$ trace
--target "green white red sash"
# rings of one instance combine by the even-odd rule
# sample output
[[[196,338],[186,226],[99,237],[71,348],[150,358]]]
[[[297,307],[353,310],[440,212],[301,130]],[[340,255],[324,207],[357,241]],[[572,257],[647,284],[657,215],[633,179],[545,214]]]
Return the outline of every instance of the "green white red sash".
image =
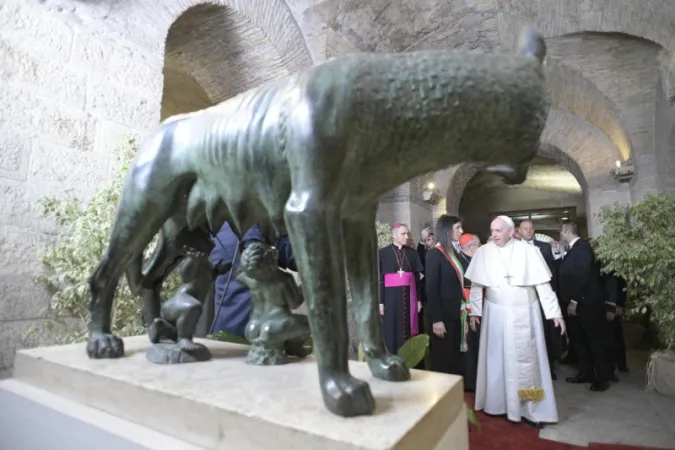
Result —
[[[442,253],[456,273],[461,287],[462,297],[462,303],[460,316],[461,330],[461,340],[460,347],[461,351],[466,352],[468,349],[468,345],[466,331],[465,327],[467,326],[468,315],[470,314],[470,304],[468,292],[464,288],[464,270],[462,265],[454,251],[449,252],[438,242],[435,247]]]

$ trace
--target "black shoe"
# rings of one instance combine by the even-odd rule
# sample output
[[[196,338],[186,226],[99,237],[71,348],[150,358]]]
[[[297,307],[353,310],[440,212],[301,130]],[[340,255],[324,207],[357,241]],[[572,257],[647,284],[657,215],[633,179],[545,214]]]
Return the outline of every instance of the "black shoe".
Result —
[[[591,385],[589,389],[592,391],[597,392],[603,392],[607,390],[610,386],[609,382],[596,382]]]
[[[626,366],[622,367],[617,367],[617,370],[621,373],[628,373],[629,371],[628,367],[624,367]]]
[[[566,378],[566,382],[574,384],[593,383],[594,383],[594,379],[584,374],[581,373],[574,377],[572,377]]]
[[[526,418],[522,418],[523,421],[527,424],[537,429],[541,429],[545,426],[542,423],[538,422],[534,422]]]

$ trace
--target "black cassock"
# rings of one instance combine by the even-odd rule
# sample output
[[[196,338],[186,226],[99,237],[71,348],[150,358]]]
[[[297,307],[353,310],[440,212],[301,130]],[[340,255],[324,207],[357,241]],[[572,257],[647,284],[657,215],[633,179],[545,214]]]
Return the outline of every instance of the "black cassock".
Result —
[[[413,336],[421,333],[419,326],[419,315],[416,302],[422,300],[421,285],[422,263],[416,250],[406,246],[399,248],[393,244],[379,250],[380,289],[380,301],[384,306],[383,329],[386,346],[390,352],[396,353],[406,340]]]

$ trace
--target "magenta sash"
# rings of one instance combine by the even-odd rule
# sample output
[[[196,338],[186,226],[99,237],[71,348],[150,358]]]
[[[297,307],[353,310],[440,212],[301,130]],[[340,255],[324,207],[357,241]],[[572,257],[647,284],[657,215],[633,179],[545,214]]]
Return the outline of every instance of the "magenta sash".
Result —
[[[388,273],[384,274],[384,288],[393,287],[409,287],[409,294],[410,304],[409,308],[410,314],[409,321],[410,319],[410,335],[415,336],[419,334],[419,328],[417,302],[418,304],[416,289],[415,274],[411,272],[406,272],[401,274],[397,273]]]

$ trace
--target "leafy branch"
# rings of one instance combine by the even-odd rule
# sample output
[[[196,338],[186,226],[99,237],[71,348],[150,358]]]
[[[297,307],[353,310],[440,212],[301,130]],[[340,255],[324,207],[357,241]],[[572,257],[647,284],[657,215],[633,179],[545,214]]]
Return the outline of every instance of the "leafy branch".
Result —
[[[663,342],[668,349],[675,349],[675,298],[672,294],[675,290],[675,255],[671,252],[675,245],[675,229],[672,224],[675,220],[675,197],[668,195],[648,195],[641,201],[629,206],[618,204],[603,208],[598,215],[603,227],[603,235],[593,241],[595,251],[606,271],[613,271],[627,281],[627,293],[630,303],[630,312],[634,314],[645,314],[648,310],[658,326]]]
[[[36,275],[36,281],[45,286],[52,296],[47,314],[45,328],[52,329],[56,326],[62,333],[57,338],[58,343],[71,343],[85,341],[88,335],[87,326],[89,315],[89,275],[98,263],[107,245],[110,232],[116,213],[128,168],[134,156],[137,146],[134,138],[128,137],[123,140],[116,150],[117,164],[112,172],[109,184],[96,192],[89,200],[84,202],[70,195],[63,197],[47,197],[40,200],[44,216],[54,219],[60,230],[59,243],[46,251],[41,260],[43,270]],[[117,288],[113,313],[112,331],[121,337],[143,334],[145,330],[141,317],[141,306],[131,293],[123,276]],[[177,276],[171,276],[166,287],[171,293],[178,285]],[[146,255],[155,245],[149,245]]]

